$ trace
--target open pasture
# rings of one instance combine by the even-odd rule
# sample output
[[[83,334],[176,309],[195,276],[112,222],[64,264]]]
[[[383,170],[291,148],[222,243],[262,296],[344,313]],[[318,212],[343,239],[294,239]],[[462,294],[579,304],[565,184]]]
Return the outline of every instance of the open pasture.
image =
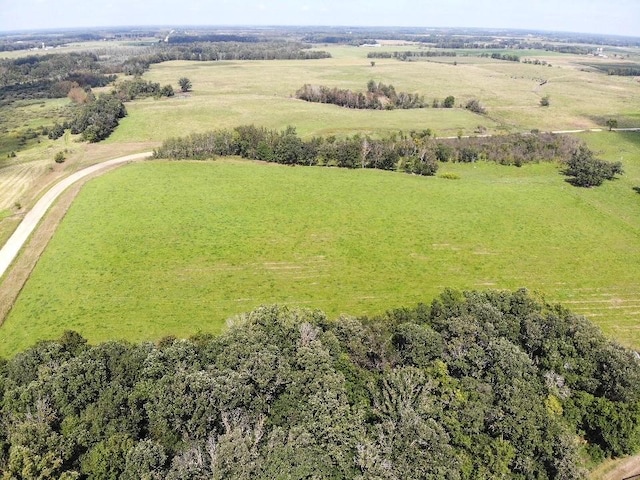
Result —
[[[212,162],[148,162],[127,166],[88,183],[66,216],[0,331],[0,354],[9,355],[38,339],[58,337],[65,329],[76,329],[92,341],[120,338],[135,340],[220,331],[226,318],[268,302],[322,309],[332,317],[342,313],[375,315],[388,309],[429,301],[446,287],[469,289],[524,287],[592,318],[608,334],[629,346],[640,346],[640,226],[640,197],[631,187],[640,184],[640,144],[637,134],[600,133],[585,136],[592,146],[608,148],[603,157],[613,159],[623,154],[627,176],[596,189],[578,189],[567,184],[550,163],[517,168],[486,164],[444,164],[439,171],[459,174],[459,180],[368,170],[346,170],[316,167],[288,167],[229,159]]]
[[[621,126],[637,126],[640,122],[640,84],[631,77],[618,77],[592,71],[581,71],[578,61],[584,57],[551,53],[546,57],[534,57],[552,63],[552,67],[473,57],[451,57],[405,62],[394,59],[376,59],[373,68],[366,54],[380,49],[353,47],[320,47],[331,52],[335,58],[305,61],[191,62],[177,61],[154,65],[142,78],[177,87],[177,80],[184,75],[193,82],[193,92],[167,99],[137,101],[127,105],[129,115],[108,142],[137,141],[156,141],[193,132],[251,123],[272,128],[294,125],[302,135],[323,134],[346,135],[357,131],[369,134],[385,134],[391,131],[431,128],[437,135],[473,134],[479,125],[493,131],[559,130],[603,127],[607,118],[616,118]],[[471,98],[478,98],[488,109],[488,116],[476,115],[461,108],[379,111],[350,110],[332,105],[306,103],[293,97],[296,90],[306,83],[363,91],[369,79],[395,85],[396,90],[422,94],[429,101],[454,95],[458,108]],[[540,107],[540,98],[550,96],[550,107]],[[417,47],[380,47],[390,51]]]

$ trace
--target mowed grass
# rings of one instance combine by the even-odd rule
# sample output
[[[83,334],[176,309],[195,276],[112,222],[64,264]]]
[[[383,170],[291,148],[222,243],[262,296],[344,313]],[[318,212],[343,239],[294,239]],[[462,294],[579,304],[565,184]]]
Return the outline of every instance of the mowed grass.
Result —
[[[142,78],[177,88],[178,78],[185,76],[192,80],[194,90],[187,95],[158,100],[148,99],[127,104],[128,115],[107,142],[158,141],[174,136],[246,124],[277,128],[294,125],[303,136],[327,134],[345,135],[357,132],[380,135],[400,130],[408,131],[430,128],[438,135],[472,134],[480,125],[490,132],[502,131],[555,130],[602,127],[607,118],[617,118],[621,126],[640,126],[640,84],[632,78],[609,76],[602,73],[582,71],[578,62],[590,57],[553,54],[533,57],[551,62],[554,67],[540,66],[474,57],[435,58],[430,61],[403,62],[393,59],[376,59],[374,68],[366,55],[374,49],[352,47],[318,47],[330,51],[334,58],[305,61],[194,62],[176,61],[154,65]],[[395,86],[395,90],[423,94],[428,101],[454,95],[457,108],[382,111],[354,110],[323,104],[311,104],[294,98],[296,90],[306,83],[363,91],[370,79]],[[472,98],[478,98],[488,109],[488,116],[476,115],[460,107]],[[541,107],[539,103],[543,96],[550,96],[550,107]],[[387,50],[416,49],[416,47],[383,47]]]
[[[587,136],[593,144],[617,145],[605,155],[626,150],[628,176],[597,189],[578,189],[567,184],[550,163],[517,168],[486,164],[444,164],[439,171],[459,174],[459,180],[368,170],[346,170],[316,167],[288,167],[229,159],[207,162],[145,162],[124,167],[89,182],[71,207],[0,331],[0,355],[10,355],[40,339],[57,337],[66,329],[77,330],[93,342],[111,339],[156,340],[168,334],[183,337],[199,332],[220,332],[227,318],[262,304],[276,303],[322,309],[329,315],[375,315],[390,309],[430,301],[445,288],[475,289],[524,287],[592,318],[606,333],[627,345],[640,347],[640,197],[631,187],[640,183],[640,147],[637,134],[603,134]]]

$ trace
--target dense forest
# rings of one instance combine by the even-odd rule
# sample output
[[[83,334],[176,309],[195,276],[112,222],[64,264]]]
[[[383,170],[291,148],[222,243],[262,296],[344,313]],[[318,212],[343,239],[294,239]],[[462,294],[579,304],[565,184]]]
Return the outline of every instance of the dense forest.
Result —
[[[166,338],[157,343],[132,344],[116,340],[90,347],[77,333],[67,332],[57,341],[44,341],[0,364],[0,469],[6,478],[237,479],[468,479],[487,478],[576,480],[586,477],[580,466],[589,460],[634,453],[640,446],[640,362],[636,353],[608,341],[592,324],[560,307],[546,305],[522,290],[514,292],[445,292],[430,304],[391,311],[381,317],[328,319],[320,312],[266,306],[231,320],[227,331],[219,336],[200,335],[187,340]]]
[[[277,42],[231,42],[172,44],[160,43],[151,47],[135,49],[118,49],[110,54],[100,55],[95,52],[77,52],[31,55],[15,59],[0,59],[0,105],[17,100],[40,98],[64,98],[73,86],[88,87],[104,86],[114,81],[116,72],[128,75],[141,75],[153,64],[173,60],[190,60],[201,61],[224,60],[241,60],[314,59],[331,57],[326,51],[311,50],[311,45],[290,41]]]
[[[621,163],[601,160],[575,137],[548,133],[499,135],[495,136],[447,139],[435,139],[430,130],[402,132],[380,139],[357,135],[339,139],[335,137],[315,137],[303,141],[292,126],[280,131],[246,125],[230,130],[219,130],[166,140],[154,153],[154,158],[181,159],[204,159],[236,155],[245,158],[289,165],[332,166],[347,168],[372,168],[386,170],[397,170],[420,175],[435,175],[440,163],[449,162],[471,163],[478,161],[490,161],[505,165],[521,166],[525,164],[546,161],[558,161],[566,166],[562,173],[568,175],[570,183],[584,187],[597,186],[623,172]]]

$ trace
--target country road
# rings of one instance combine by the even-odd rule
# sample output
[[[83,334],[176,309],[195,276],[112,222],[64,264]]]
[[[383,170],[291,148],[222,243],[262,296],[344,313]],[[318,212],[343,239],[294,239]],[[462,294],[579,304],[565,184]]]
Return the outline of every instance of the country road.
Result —
[[[29,237],[45,214],[54,202],[66,189],[77,181],[102,169],[116,165],[150,157],[152,152],[141,153],[120,157],[96,164],[78,171],[60,181],[44,194],[27,214],[11,236],[0,250],[0,279],[3,276]]]

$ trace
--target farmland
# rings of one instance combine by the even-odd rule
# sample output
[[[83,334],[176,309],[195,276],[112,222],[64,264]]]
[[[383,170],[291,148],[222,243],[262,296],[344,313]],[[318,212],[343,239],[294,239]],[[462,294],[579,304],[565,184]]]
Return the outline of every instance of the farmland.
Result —
[[[368,62],[366,48],[341,47],[327,49],[335,58],[310,61],[240,62],[168,62],[153,66],[144,78],[163,84],[174,82],[182,75],[190,78],[194,86],[193,93],[164,101],[146,100],[128,106],[128,116],[108,142],[157,140],[192,132],[251,123],[272,128],[294,125],[301,134],[387,133],[391,131],[430,128],[441,136],[455,136],[460,132],[471,135],[480,125],[490,132],[575,129],[603,127],[606,118],[617,117],[620,127],[637,125],[639,119],[638,83],[629,77],[614,77],[592,72],[584,72],[566,58],[546,57],[554,66],[531,65],[473,57],[452,57],[439,61],[403,62],[392,59],[376,59],[374,68]],[[370,79],[394,85],[398,90],[421,93],[427,99],[442,99],[453,94],[458,106],[473,98],[479,99],[488,109],[488,116],[479,116],[463,109],[430,109],[381,111],[374,114],[326,105],[310,105],[295,99],[293,94],[305,83],[357,90],[362,90]],[[542,109],[538,101],[548,94],[552,105]]]
[[[591,35],[438,31],[303,28],[231,30],[217,37],[216,30],[105,30],[60,37],[26,35],[17,42],[0,37],[0,49],[39,48],[31,58],[18,51],[0,53],[0,244],[50,186],[86,166],[131,153],[157,149],[150,158],[89,175],[61,194],[0,284],[0,469],[5,475],[71,478],[276,478],[576,478],[598,480],[634,473],[640,442],[640,82],[632,76],[640,63],[640,39]]]
[[[0,331],[0,352],[6,355],[25,347],[38,338],[51,338],[72,327],[96,342],[110,338],[155,339],[170,334],[182,336],[199,331],[219,331],[228,317],[263,303],[275,302],[323,309],[329,314],[378,314],[389,308],[427,301],[444,288],[526,288],[594,319],[609,335],[630,346],[640,345],[640,335],[635,327],[640,309],[637,260],[640,242],[636,221],[640,212],[634,186],[640,184],[640,149],[637,133],[582,134],[582,138],[606,160],[623,160],[625,176],[596,190],[575,189],[563,181],[556,164],[531,165],[521,169],[485,164],[443,164],[440,172],[457,174],[461,180],[427,179],[382,172],[282,168],[233,160],[180,164],[160,162],[128,167],[91,182],[74,205]],[[0,230],[5,237],[19,219],[18,203],[28,207],[43,186],[82,165],[157,145],[166,138],[248,123],[276,129],[292,124],[303,137],[360,134],[376,136],[429,128],[439,136],[473,135],[477,131],[494,134],[540,130],[602,128],[606,119],[615,118],[621,127],[638,126],[640,102],[634,78],[609,76],[582,68],[579,56],[532,50],[527,54],[553,66],[500,61],[460,51],[457,56],[410,62],[387,59],[368,60],[366,48],[322,45],[333,58],[309,61],[236,61],[202,62],[174,61],[153,65],[142,79],[169,85],[186,75],[194,90],[169,98],[127,102],[127,115],[113,134],[99,145],[80,144],[68,134],[57,140],[44,140],[4,163],[3,179],[11,188],[3,191]],[[364,111],[296,100],[293,93],[306,83],[361,91],[370,79],[439,100],[455,95],[455,108]],[[45,100],[19,107],[25,126],[40,126],[39,110],[57,115],[64,106],[63,100]],[[488,109],[488,115],[478,115],[459,107],[475,97]],[[416,45],[383,45],[377,51],[420,50]],[[68,152],[68,163],[55,166],[52,153],[63,149]],[[550,107],[540,107],[541,97],[550,97]]]
[[[147,162],[122,168],[88,184],[66,216],[1,331],[0,350],[6,354],[27,346],[34,337],[58,337],[65,329],[76,329],[93,341],[120,338],[136,340],[220,330],[226,318],[268,302],[322,309],[333,317],[340,314],[374,315],[393,308],[430,300],[444,288],[527,288],[550,301],[559,301],[576,312],[588,315],[610,335],[631,346],[640,344],[636,326],[639,314],[640,238],[636,219],[640,214],[637,195],[631,187],[640,181],[640,150],[635,133],[603,133],[586,135],[595,147],[607,147],[609,157],[624,156],[627,176],[597,189],[579,189],[566,184],[553,164],[530,165],[520,168],[486,164],[445,164],[440,171],[459,174],[460,180],[417,177],[388,172],[276,166],[237,160],[206,162]]]

